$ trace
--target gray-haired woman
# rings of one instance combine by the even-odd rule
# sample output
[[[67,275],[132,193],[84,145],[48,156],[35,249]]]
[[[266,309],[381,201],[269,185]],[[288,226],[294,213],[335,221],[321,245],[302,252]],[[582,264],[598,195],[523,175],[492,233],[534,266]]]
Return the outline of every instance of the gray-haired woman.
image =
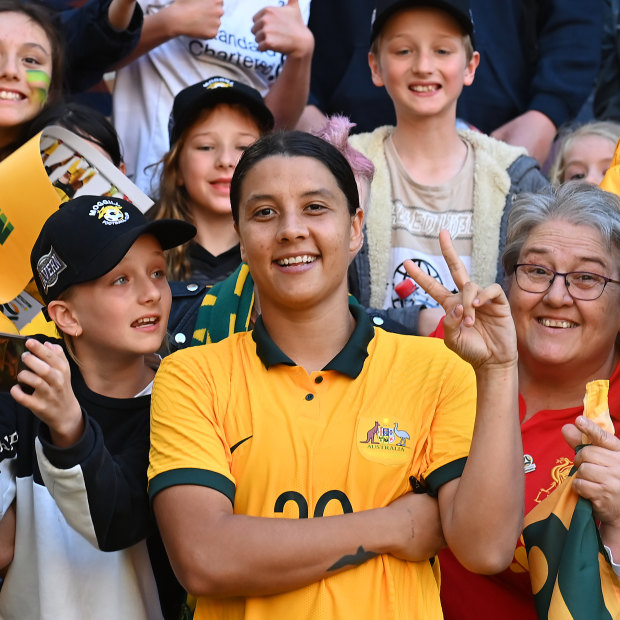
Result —
[[[525,515],[550,496],[569,474],[574,463],[578,469],[572,484],[576,493],[592,501],[592,511],[600,529],[600,536],[615,562],[620,563],[620,440],[582,416],[586,383],[599,379],[609,380],[608,407],[617,433],[620,428],[620,360],[617,338],[620,327],[620,199],[590,184],[569,183],[554,190],[518,196],[510,215],[503,264],[507,275],[506,286],[517,334],[521,425],[526,475]],[[446,619],[501,617],[508,620],[538,618],[534,593],[540,595],[555,567],[549,565],[548,574],[536,575],[531,567],[535,557],[526,551],[522,536],[510,568],[502,573],[491,577],[470,574],[448,553],[442,553],[442,600]],[[585,601],[583,583],[571,593]],[[575,456],[575,446],[582,443],[592,443]],[[579,562],[585,558],[583,549],[578,549],[574,556]],[[550,542],[560,544],[560,527]],[[562,605],[570,606],[564,589]],[[593,614],[587,618],[618,617]],[[603,559],[601,571],[611,567]],[[548,618],[574,616],[556,616],[551,609]],[[588,438],[582,442],[581,432]]]

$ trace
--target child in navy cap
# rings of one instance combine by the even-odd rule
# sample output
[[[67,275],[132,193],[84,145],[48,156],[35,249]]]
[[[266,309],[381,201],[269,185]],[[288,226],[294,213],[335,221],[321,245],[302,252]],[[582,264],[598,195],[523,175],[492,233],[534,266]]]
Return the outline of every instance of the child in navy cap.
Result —
[[[36,286],[63,340],[28,339],[18,383],[0,397],[0,435],[13,438],[0,452],[3,513],[14,499],[16,508],[16,532],[14,556],[0,594],[0,616],[4,618],[61,618],[65,619],[154,618],[175,617],[181,591],[158,593],[156,581],[165,583],[169,566],[153,525],[146,492],[146,469],[148,460],[150,391],[154,375],[153,358],[164,337],[172,297],[165,275],[165,250],[191,239],[195,232],[193,225],[176,220],[151,222],[129,201],[83,195],[66,203],[46,221],[30,255]]]

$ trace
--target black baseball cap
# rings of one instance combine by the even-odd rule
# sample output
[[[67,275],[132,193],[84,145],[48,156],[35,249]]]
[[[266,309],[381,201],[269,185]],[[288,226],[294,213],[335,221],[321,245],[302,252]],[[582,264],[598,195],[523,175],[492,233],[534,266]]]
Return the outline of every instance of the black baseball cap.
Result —
[[[475,47],[474,32],[474,25],[469,0],[376,0],[376,4],[371,19],[371,44],[377,36],[389,18],[402,9],[423,6],[435,7],[444,10],[452,15],[459,23],[465,32],[470,38],[473,46]]]
[[[217,76],[188,87],[179,92],[174,99],[173,106],[169,121],[169,135],[171,147],[179,138],[184,130],[193,123],[200,112],[204,109],[216,106],[221,103],[238,103],[246,106],[264,131],[271,131],[274,126],[274,117],[258,91],[246,84],[225,77]]]
[[[164,250],[174,247],[190,240],[197,233],[194,226],[182,220],[166,219],[151,221],[135,206],[126,200],[99,196],[83,195],[66,202],[46,220],[32,250],[30,259],[36,285],[45,304],[55,299],[70,286],[94,280],[106,274],[120,262],[140,235],[148,233],[156,237]]]

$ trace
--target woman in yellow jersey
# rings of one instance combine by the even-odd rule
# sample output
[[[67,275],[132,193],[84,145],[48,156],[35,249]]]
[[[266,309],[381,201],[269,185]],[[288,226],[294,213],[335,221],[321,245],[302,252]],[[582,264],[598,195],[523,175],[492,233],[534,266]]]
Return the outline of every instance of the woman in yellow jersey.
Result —
[[[354,176],[346,160],[333,146],[309,134],[288,131],[263,138],[247,149],[236,168],[231,187],[231,202],[243,258],[248,264],[262,304],[253,332],[238,333],[218,343],[182,350],[164,359],[153,390],[149,492],[174,570],[188,591],[198,597],[195,618],[442,618],[437,578],[431,559],[445,542],[472,571],[499,571],[509,563],[521,526],[523,474],[516,387],[516,340],[507,300],[497,284],[483,290],[471,282],[445,234],[441,245],[461,292],[453,295],[435,283],[428,286],[447,311],[446,341],[456,354],[435,340],[393,334],[374,328],[360,306],[348,302],[347,267],[362,243],[362,216]],[[424,275],[410,265],[412,275],[426,286]],[[410,493],[412,485],[429,493]]]

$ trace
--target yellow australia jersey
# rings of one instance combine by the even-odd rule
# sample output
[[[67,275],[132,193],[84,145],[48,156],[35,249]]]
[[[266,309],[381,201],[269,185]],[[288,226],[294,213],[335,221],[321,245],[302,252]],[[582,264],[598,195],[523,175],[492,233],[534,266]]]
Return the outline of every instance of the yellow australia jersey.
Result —
[[[271,340],[260,318],[253,332],[238,333],[219,343],[184,349],[164,359],[153,387],[149,487],[150,497],[170,486],[187,483],[217,489],[232,500],[235,513],[274,518],[316,518],[383,507],[412,489],[408,478],[413,475],[435,489],[461,474],[470,445],[475,415],[475,380],[472,368],[445,347],[442,340],[392,334],[373,327],[363,311],[356,311],[357,326],[347,345],[322,371],[308,373],[285,356]],[[351,618],[358,620],[442,619],[438,586],[430,562],[406,562],[389,555],[380,555],[363,564],[310,585],[275,596],[224,599],[198,598],[195,620],[296,618],[309,620]]]

